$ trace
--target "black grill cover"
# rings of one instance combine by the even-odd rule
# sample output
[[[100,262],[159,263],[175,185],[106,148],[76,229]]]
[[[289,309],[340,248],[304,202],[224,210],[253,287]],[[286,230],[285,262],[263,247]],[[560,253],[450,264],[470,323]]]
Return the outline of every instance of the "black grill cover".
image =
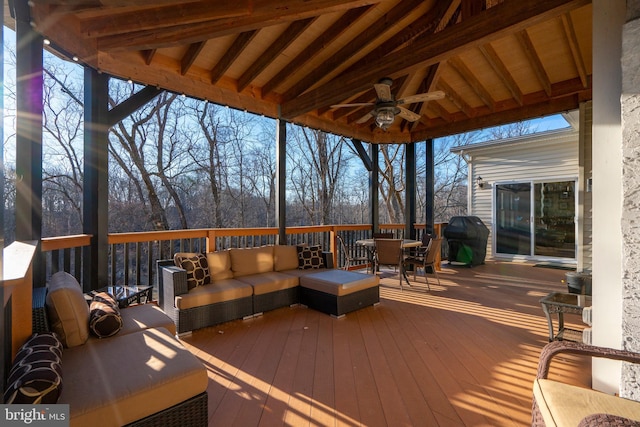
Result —
[[[449,261],[461,262],[470,266],[484,264],[489,230],[478,216],[456,216],[451,218],[448,224],[443,231],[443,235],[447,239],[449,247]]]

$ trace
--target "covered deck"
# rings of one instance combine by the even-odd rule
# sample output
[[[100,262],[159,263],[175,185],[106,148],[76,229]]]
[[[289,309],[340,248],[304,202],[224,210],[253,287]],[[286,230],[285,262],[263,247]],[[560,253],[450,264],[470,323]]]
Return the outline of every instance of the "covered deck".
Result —
[[[340,320],[300,306],[280,309],[249,320],[236,321],[198,330],[182,338],[182,342],[203,361],[209,372],[209,425],[303,425],[382,426],[386,425],[495,426],[531,425],[531,390],[540,351],[548,339],[547,324],[538,300],[550,292],[567,290],[563,282],[565,271],[524,264],[489,262],[473,268],[444,266],[440,273],[441,285],[431,284],[431,291],[399,289],[394,271],[382,271],[381,303],[349,314]],[[591,385],[590,359],[560,358],[551,375],[569,383]],[[582,322],[575,316],[566,319],[577,326]],[[423,284],[425,278],[418,275],[416,283]]]

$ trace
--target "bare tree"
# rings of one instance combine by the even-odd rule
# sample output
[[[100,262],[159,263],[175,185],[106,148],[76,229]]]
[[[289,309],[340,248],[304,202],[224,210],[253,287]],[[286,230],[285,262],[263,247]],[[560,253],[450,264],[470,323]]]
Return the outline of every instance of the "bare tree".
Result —
[[[386,144],[378,146],[382,156],[383,166],[380,171],[380,178],[379,187],[380,195],[386,208],[386,220],[392,223],[400,223],[404,221],[405,213],[404,209],[405,175],[404,171],[405,157],[405,145],[401,144]]]
[[[331,222],[331,215],[335,201],[334,198],[337,190],[342,183],[345,168],[350,160],[349,153],[345,148],[345,142],[344,138],[317,130],[300,127],[292,127],[289,155],[289,159],[291,166],[291,176],[289,182],[295,193],[298,203],[306,213],[308,220],[311,224],[327,224]]]

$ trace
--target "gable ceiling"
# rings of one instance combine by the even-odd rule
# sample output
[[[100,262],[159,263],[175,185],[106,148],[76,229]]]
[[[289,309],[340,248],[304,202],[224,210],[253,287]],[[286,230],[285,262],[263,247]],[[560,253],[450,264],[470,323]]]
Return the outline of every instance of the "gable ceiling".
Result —
[[[591,99],[592,59],[592,9],[590,0],[363,0],[355,1],[333,0],[218,0],[214,1],[162,0],[31,0],[30,16],[34,28],[52,42],[63,54],[111,75],[245,110],[366,141],[378,143],[411,142],[576,109],[580,102]],[[411,122],[397,116],[387,131],[375,126],[371,105],[334,108],[335,104],[376,103],[375,85],[383,77],[392,78],[391,92],[395,99],[441,90],[441,99],[402,104],[420,119]]]

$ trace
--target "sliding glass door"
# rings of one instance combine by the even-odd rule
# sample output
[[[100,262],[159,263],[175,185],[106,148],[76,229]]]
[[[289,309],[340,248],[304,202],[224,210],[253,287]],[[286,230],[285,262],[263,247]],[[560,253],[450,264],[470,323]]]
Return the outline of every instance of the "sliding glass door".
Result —
[[[555,181],[553,182],[496,184],[495,189],[496,254],[504,254],[547,257],[554,258],[575,258],[575,181]]]

